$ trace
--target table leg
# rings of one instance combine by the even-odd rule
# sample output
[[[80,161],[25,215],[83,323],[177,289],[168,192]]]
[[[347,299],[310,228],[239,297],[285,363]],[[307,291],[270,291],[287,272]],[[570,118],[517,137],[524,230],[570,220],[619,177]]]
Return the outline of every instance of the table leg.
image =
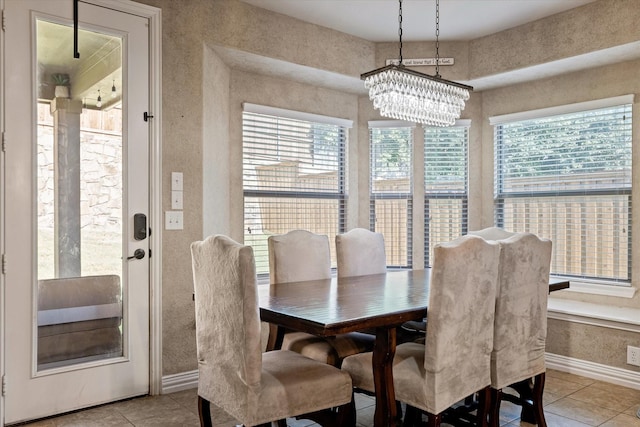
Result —
[[[376,338],[373,353],[373,371],[376,399],[376,405],[374,419],[374,427],[392,427],[400,425],[396,406],[392,372],[396,343],[396,330],[394,326],[393,328],[378,328],[376,331]]]
[[[283,327],[273,324],[269,323],[269,335],[266,347],[266,351],[278,350],[282,348],[283,339],[285,331]]]

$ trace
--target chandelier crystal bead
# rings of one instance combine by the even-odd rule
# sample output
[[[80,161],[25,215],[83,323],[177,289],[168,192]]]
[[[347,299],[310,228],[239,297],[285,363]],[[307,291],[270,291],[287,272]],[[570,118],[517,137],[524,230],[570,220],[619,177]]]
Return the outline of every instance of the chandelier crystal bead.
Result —
[[[436,76],[431,76],[406,68],[402,63],[402,0],[399,0],[400,6],[400,60],[398,65],[392,64],[361,75],[374,107],[382,116],[395,119],[421,123],[428,126],[453,126],[463,110],[473,88],[469,86],[443,79],[439,76],[439,52],[436,53]],[[436,36],[439,32],[438,20]],[[435,4],[439,8],[439,1]],[[438,10],[435,16],[439,16]]]

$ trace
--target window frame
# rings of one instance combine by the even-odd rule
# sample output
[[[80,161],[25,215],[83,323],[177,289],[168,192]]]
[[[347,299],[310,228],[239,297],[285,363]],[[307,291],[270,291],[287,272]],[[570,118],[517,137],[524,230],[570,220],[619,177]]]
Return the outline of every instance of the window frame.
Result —
[[[243,235],[246,240],[247,230],[246,204],[248,198],[255,199],[260,198],[299,199],[307,201],[315,199],[322,200],[338,200],[338,213],[336,234],[346,232],[348,191],[348,174],[347,149],[349,130],[354,123],[349,120],[278,108],[247,103],[243,103],[242,122],[242,157],[243,177],[242,181],[243,201]],[[245,125],[247,114],[274,118],[274,123],[278,120],[289,120],[303,122],[310,125],[327,125],[336,126],[336,131],[338,146],[337,150],[338,156],[336,160],[337,185],[335,191],[311,191],[295,188],[291,190],[247,189],[247,183],[245,179],[245,169],[247,165],[245,157],[246,144]],[[262,270],[266,268],[266,271],[258,271],[258,278],[263,281],[269,276],[268,261],[266,267],[261,265],[257,270]],[[315,151],[313,146],[310,153],[311,159],[309,165],[315,165]],[[332,251],[332,258],[335,258],[335,242],[329,241]],[[296,229],[295,224],[290,230]],[[251,243],[244,243],[252,246]]]
[[[406,200],[407,204],[406,209],[406,221],[407,221],[405,233],[406,241],[406,264],[402,265],[392,263],[393,255],[387,254],[388,269],[413,269],[413,238],[414,178],[415,150],[413,150],[416,124],[414,123],[398,120],[378,120],[368,122],[369,166],[369,180],[368,184],[369,198],[369,230],[382,232],[376,229],[376,201],[379,200],[387,201],[392,200]],[[373,153],[372,149],[373,139],[373,129],[408,129],[409,133],[408,138],[408,143],[410,151],[409,160],[410,160],[409,171],[409,189],[405,192],[378,192],[374,193],[373,188]],[[389,246],[394,246],[394,242],[390,241],[393,236],[389,236],[387,232],[385,235],[385,245],[388,251]]]
[[[605,294],[603,289],[607,287],[616,294],[620,294],[619,288],[631,288],[632,280],[632,260],[633,256],[632,217],[633,180],[631,176],[628,188],[611,188],[591,189],[587,187],[562,191],[557,189],[546,191],[505,191],[505,178],[503,174],[504,151],[501,149],[502,125],[571,114],[586,113],[593,110],[630,106],[631,114],[633,109],[634,95],[624,95],[616,97],[559,106],[498,116],[490,117],[490,124],[494,126],[494,183],[493,200],[494,222],[496,226],[503,227],[505,218],[505,204],[508,199],[535,199],[559,197],[566,198],[601,196],[626,196],[627,230],[628,235],[626,241],[627,254],[626,267],[627,278],[620,277],[616,278],[589,276],[587,271],[581,269],[580,274],[559,273],[553,274],[571,279],[573,288],[576,284],[583,290],[590,287],[594,289],[589,293]],[[633,113],[629,126],[633,133]],[[633,139],[629,148],[633,157]],[[630,175],[632,165],[628,168]],[[595,170],[587,173],[597,173]]]
[[[464,187],[463,191],[454,189],[443,191],[434,191],[430,192],[427,188],[427,156],[428,152],[427,147],[427,129],[433,129],[438,130],[442,128],[432,128],[426,127],[423,129],[424,137],[424,149],[422,165],[424,173],[424,228],[423,232],[424,248],[424,264],[425,268],[431,267],[430,258],[431,253],[430,248],[431,244],[429,236],[430,234],[430,200],[438,199],[443,200],[462,200],[462,221],[460,225],[461,231],[460,235],[464,235],[468,233],[469,186],[469,137],[471,120],[462,119],[456,121],[456,124],[452,127],[465,129],[464,136],[464,156],[465,168]]]

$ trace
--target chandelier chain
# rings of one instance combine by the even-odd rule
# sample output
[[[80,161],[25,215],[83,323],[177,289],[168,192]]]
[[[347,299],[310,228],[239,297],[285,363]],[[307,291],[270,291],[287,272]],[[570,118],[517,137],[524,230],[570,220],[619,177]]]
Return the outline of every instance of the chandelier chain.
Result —
[[[439,23],[440,19],[439,12],[439,0],[436,0],[436,69],[435,76],[439,78],[441,77],[439,73],[439,32],[440,34],[439,27]]]
[[[398,15],[399,29],[398,33],[399,35],[399,65],[402,65],[403,60],[402,49],[402,34],[403,36],[402,23],[403,20],[402,15],[402,0],[399,0],[399,17]]]

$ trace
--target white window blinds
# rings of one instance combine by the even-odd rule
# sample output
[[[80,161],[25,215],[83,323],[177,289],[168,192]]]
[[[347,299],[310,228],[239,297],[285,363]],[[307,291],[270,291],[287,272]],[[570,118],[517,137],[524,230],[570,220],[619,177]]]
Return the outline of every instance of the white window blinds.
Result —
[[[256,262],[257,273],[268,273],[268,256],[267,237],[273,234],[282,234],[294,229],[302,229],[329,236],[335,266],[334,242],[336,233],[344,232],[346,187],[345,170],[345,149],[347,128],[338,124],[249,112],[246,108],[243,114],[243,172],[245,244],[253,246]]]
[[[632,104],[624,104],[510,122],[503,121],[495,126],[495,205],[496,225],[512,231],[525,231],[532,232],[553,241],[552,273],[583,278],[606,279],[625,284],[630,281],[630,262],[632,120]]]
[[[384,234],[387,266],[408,268],[412,267],[412,184],[413,152],[412,154],[413,131],[412,127],[370,127],[370,224],[371,229]]]
[[[440,128],[425,128],[424,135],[425,203],[424,201],[425,217],[425,266],[432,266],[433,256],[433,249],[436,244],[453,240],[467,233],[468,175],[468,123],[461,124],[456,126]]]

